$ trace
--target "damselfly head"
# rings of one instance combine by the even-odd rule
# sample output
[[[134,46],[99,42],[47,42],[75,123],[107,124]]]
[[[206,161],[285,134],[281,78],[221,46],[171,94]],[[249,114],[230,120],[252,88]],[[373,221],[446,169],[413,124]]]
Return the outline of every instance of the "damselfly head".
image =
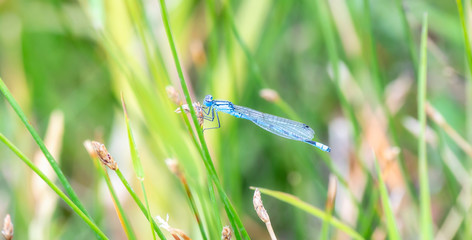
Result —
[[[212,95],[207,95],[204,99],[203,104],[204,106],[209,107],[212,105],[213,99]]]

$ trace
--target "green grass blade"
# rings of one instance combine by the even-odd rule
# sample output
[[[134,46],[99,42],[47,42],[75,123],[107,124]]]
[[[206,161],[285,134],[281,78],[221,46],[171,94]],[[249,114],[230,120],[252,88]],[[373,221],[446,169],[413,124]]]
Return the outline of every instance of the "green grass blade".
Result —
[[[150,44],[147,36],[153,34],[148,28],[148,24],[142,4],[139,0],[136,1],[132,0],[125,0],[126,5],[136,31],[141,43],[144,48],[144,52],[147,63],[149,67],[150,72],[157,83],[159,89],[165,90],[165,85],[169,84],[169,80],[165,68],[160,65],[154,55],[160,55],[160,53],[153,48],[158,45],[154,42],[154,44]],[[161,77],[160,72],[166,74],[165,77]]]
[[[183,184],[189,200],[191,208],[194,214],[198,225],[201,233],[202,237],[203,240],[207,240],[208,239],[205,232],[197,206],[195,200],[191,191],[187,183]]]
[[[152,222],[152,225],[154,229],[160,238],[164,240],[166,239],[164,235],[155,221],[152,217],[148,214],[147,209],[140,199],[138,197],[122,173],[120,169],[117,169],[116,172],[117,176],[118,176],[125,187],[144,215],[148,220],[148,221]]]
[[[344,114],[349,118],[354,129],[354,135],[359,137],[360,133],[360,126],[355,116],[353,108],[346,97],[342,92],[339,65],[340,61],[339,52],[336,45],[336,37],[334,29],[332,26],[332,20],[329,14],[330,11],[325,1],[311,1],[310,3],[312,7],[316,13],[317,19],[314,20],[324,24],[320,24],[323,39],[328,53],[329,59],[333,72],[333,80],[336,86],[337,94],[341,103]]]
[[[201,233],[204,240],[207,240],[207,237],[201,219],[196,203],[195,199],[189,185],[186,177],[180,168],[180,164],[178,164],[176,160],[169,160],[169,159],[165,161],[167,165],[173,174],[177,176],[179,179],[184,188],[187,195],[188,200],[195,217]]]
[[[85,222],[96,234],[100,239],[108,239],[106,236],[92,220],[63,192],[36,166],[35,166],[33,162],[28,158],[12,143],[2,134],[0,132],[0,140],[17,155],[20,159],[40,177],[57,195],[65,201],[65,203],[71,207],[73,211],[77,213]]]
[[[261,74],[260,71],[259,67],[256,61],[252,55],[251,52],[239,33],[234,20],[233,14],[232,14],[229,1],[227,1],[229,2],[225,5],[223,10],[225,15],[225,19],[227,20],[232,33],[234,36],[239,45],[243,51],[244,54],[248,61],[249,67],[252,73],[257,81],[258,85],[259,88],[263,88],[267,87],[267,84]]]
[[[403,1],[401,0],[396,0],[396,5],[400,14],[400,17],[405,37],[407,41],[408,47],[409,45],[410,55],[411,59],[414,70],[417,71],[418,69],[418,64],[417,49],[411,33],[410,26],[408,22],[408,21],[405,10],[403,6]]]
[[[190,111],[194,125],[197,131],[201,146],[203,150],[205,158],[203,159],[206,168],[217,189],[221,199],[225,206],[226,211],[229,219],[235,232],[241,232],[245,239],[250,239],[250,238],[241,221],[230,201],[223,189],[218,177],[214,166],[207,146],[204,138],[203,133],[199,125],[194,107],[193,108],[191,97],[183,75],[182,67],[181,67],[173,37],[170,27],[166,5],[164,0],[159,0],[161,10],[161,14],[163,22],[165,27],[166,33],[171,50],[182,88],[186,101],[189,105]]]
[[[51,166],[57,175],[59,180],[63,186],[66,192],[70,197],[70,198],[85,215],[90,219],[92,218],[88,213],[85,208],[82,204],[77,195],[68,181],[54,158],[49,151],[41,138],[29,121],[19,105],[14,98],[1,78],[0,79],[0,90],[3,94],[25,126],[32,136],[34,140],[37,144],[41,150]]]
[[[121,100],[124,114],[125,122],[126,124],[128,137],[131,156],[134,170],[137,177],[140,181],[144,181],[144,173],[140,159],[137,149],[133,134],[130,126],[129,119],[124,99],[123,94],[121,96]]]
[[[377,45],[373,30],[372,20],[372,10],[370,4],[371,0],[364,0],[365,25],[367,26],[368,30],[366,38],[366,49],[369,48],[368,55],[370,68],[372,75],[373,84],[375,87],[377,102],[384,108],[388,123],[388,129],[394,146],[400,146],[397,134],[398,130],[394,123],[393,117],[386,105],[384,101],[384,92],[385,88],[379,64],[381,61],[377,52]],[[414,189],[414,186],[408,173],[406,165],[406,161],[402,155],[398,155],[400,166],[404,180],[407,184],[408,191],[416,203],[417,199]],[[397,6],[400,5],[402,16],[402,24],[408,40],[410,41],[408,24],[405,18],[403,8],[401,8],[401,3],[397,2]],[[409,43],[410,51],[414,51],[415,48],[413,43]],[[415,57],[411,60],[415,63]]]
[[[368,55],[371,73],[372,74],[371,79],[373,80],[373,84],[376,95],[375,96],[379,102],[382,102],[382,98],[384,89],[384,85],[382,79],[379,65],[377,49],[376,48],[376,42],[372,27],[371,18],[371,13],[370,0],[364,0],[364,6],[365,22],[364,24],[368,29],[365,40],[367,45],[370,49],[366,52],[370,53]]]
[[[373,183],[374,179],[370,178],[366,184],[365,189],[372,189],[372,190],[364,192],[362,199],[364,200],[365,204],[361,210],[362,214],[358,216],[357,225],[357,229],[360,234],[366,238],[372,238],[372,236],[379,223],[379,217],[377,209],[377,204],[379,201],[380,196],[378,189],[374,189]]]
[[[397,239],[401,239],[400,236],[397,226],[393,210],[391,204],[386,186],[378,163],[377,158],[375,158],[376,160],[375,165],[377,173],[379,186],[380,195],[382,202],[384,213],[386,218],[386,222],[388,233],[389,239],[395,240]]]
[[[138,153],[137,148],[131,128],[128,115],[126,106],[123,94],[121,94],[121,99],[124,115],[127,131],[129,143],[129,145],[134,171],[137,177],[141,184],[142,189],[145,200],[146,206],[146,211],[147,217],[148,219],[152,219],[145,189],[143,181],[144,181],[144,173],[140,158]],[[152,229],[152,223],[150,220],[151,228],[153,239],[155,240],[156,238],[155,233]]]
[[[462,2],[461,0],[456,0],[459,16],[461,23],[462,30],[464,39],[466,57],[469,71],[469,75],[470,73],[472,75],[472,51],[470,43],[469,35],[468,30],[466,23]]]
[[[115,205],[115,210],[116,210],[120,221],[124,229],[126,235],[128,239],[136,240],[136,236],[127,217],[115,191],[108,174],[107,169],[102,167],[102,165],[98,165],[99,170],[105,180],[106,183],[112,197],[114,205]],[[98,159],[94,160],[98,162]]]
[[[466,107],[466,113],[467,133],[467,137],[469,141],[472,140],[472,80],[472,50],[470,44],[469,33],[468,28],[466,24],[466,18],[464,15],[463,5],[461,0],[456,0],[458,10],[461,23],[461,26],[463,33],[465,48],[465,52],[468,66],[468,70],[467,79],[469,80],[466,86],[467,90],[466,92],[467,96]]]
[[[423,20],[423,26],[421,38],[420,53],[418,84],[418,117],[420,125],[420,131],[418,140],[419,174],[420,196],[420,219],[421,239],[432,239],[432,221],[430,199],[428,176],[428,168],[426,152],[426,141],[425,137],[426,125],[426,114],[425,110],[426,98],[427,65],[427,48],[428,26],[428,21],[427,14],[425,14]]]
[[[332,217],[334,208],[336,195],[337,187],[337,181],[335,176],[334,175],[330,175],[327,193],[327,198],[325,206],[325,211],[328,217],[330,218]],[[330,239],[330,231],[329,220],[327,221],[323,221],[323,223],[321,229],[320,239]]]
[[[150,210],[149,204],[143,181],[140,181],[142,190],[143,192],[144,197],[146,206],[146,211],[148,219],[152,218],[152,216]],[[153,225],[151,221],[149,221],[151,230],[152,232],[153,239],[156,240],[155,230],[154,232],[153,228]]]
[[[277,199],[287,203],[304,211],[329,223],[338,229],[344,232],[354,239],[364,239],[362,236],[349,226],[343,223],[339,220],[331,216],[322,210],[315,207],[307,203],[292,195],[285,193],[257,187],[260,191],[260,192],[273,197]],[[255,189],[255,187],[251,187],[251,189]]]

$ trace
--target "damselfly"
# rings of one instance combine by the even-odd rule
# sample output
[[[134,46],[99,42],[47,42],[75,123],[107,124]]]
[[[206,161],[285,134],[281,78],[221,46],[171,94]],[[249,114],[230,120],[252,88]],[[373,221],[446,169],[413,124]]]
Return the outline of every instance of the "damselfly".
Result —
[[[327,152],[331,152],[331,148],[321,143],[312,140],[315,133],[308,125],[291,120],[261,112],[248,108],[236,105],[229,101],[221,100],[214,100],[211,95],[207,95],[203,101],[204,115],[205,120],[214,121],[216,116],[218,127],[208,128],[206,129],[211,129],[220,128],[220,123],[218,115],[218,111],[229,114],[235,117],[250,120],[260,127],[270,132],[285,138],[305,142]]]

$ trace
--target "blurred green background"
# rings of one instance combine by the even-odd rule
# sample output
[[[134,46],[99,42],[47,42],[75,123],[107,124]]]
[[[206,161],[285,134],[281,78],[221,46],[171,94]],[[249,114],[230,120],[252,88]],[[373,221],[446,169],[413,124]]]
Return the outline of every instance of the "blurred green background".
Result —
[[[275,136],[247,121],[220,114],[221,128],[204,133],[221,181],[252,239],[270,239],[263,224],[253,210],[251,185],[290,193],[324,210],[329,175],[338,175],[338,192],[333,215],[354,228],[365,238],[383,239],[387,234],[377,187],[373,151],[382,169],[401,236],[415,239],[419,233],[418,153],[417,90],[420,36],[423,14],[427,12],[429,21],[427,79],[427,100],[442,114],[449,125],[470,143],[472,136],[472,90],[465,57],[464,40],[456,2],[439,0],[417,1],[306,0],[212,1],[167,1],[171,26],[185,77],[194,101],[201,101],[205,95],[212,94],[215,98],[306,123],[316,131],[318,140],[334,149],[329,155],[309,145]],[[119,94],[124,93],[136,141],[146,173],[145,181],[153,216],[169,217],[171,226],[181,229],[194,239],[202,239],[181,183],[167,168],[164,159],[176,159],[185,173],[201,211],[214,211],[208,193],[208,180],[199,151],[195,146],[180,115],[173,111],[180,105],[168,98],[165,86],[173,86],[184,100],[162,21],[158,1],[136,0],[0,0],[0,75],[41,136],[50,137],[62,169],[93,218],[111,239],[125,238],[106,188],[82,144],[87,138],[105,143],[129,181],[137,183],[132,168]],[[59,200],[54,205],[54,195],[47,187],[38,193],[38,178],[4,146],[0,144],[0,217],[10,212],[15,224],[15,239],[90,239],[95,235]],[[472,237],[470,201],[469,183],[471,159],[440,125],[428,120],[428,168],[434,236],[463,239]],[[280,239],[319,239],[323,222],[289,205],[262,195],[275,232]],[[0,131],[40,165],[37,146],[2,95],[0,99]],[[115,187],[139,239],[151,239],[148,223],[117,181]],[[219,237],[220,226],[228,224],[221,203],[217,201],[216,212],[222,220],[217,224],[203,216],[211,240]],[[260,91],[265,88],[274,89],[280,97],[274,103],[261,98]],[[328,238],[346,238],[338,229],[331,229]],[[470,13],[470,1],[464,1],[466,14]],[[53,203],[47,211],[44,202]]]

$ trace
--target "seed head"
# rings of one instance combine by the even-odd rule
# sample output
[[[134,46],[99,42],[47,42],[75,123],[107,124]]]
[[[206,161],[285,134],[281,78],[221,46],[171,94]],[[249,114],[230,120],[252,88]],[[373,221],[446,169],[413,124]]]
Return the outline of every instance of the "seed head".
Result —
[[[253,202],[254,207],[260,219],[265,223],[270,222],[269,216],[263,205],[260,192],[259,189],[256,188],[254,193]]]
[[[13,224],[11,221],[10,215],[8,214],[7,214],[4,220],[4,223],[3,228],[1,232],[5,240],[11,240],[13,239],[14,229]]]
[[[99,159],[100,159],[102,164],[106,165],[108,167],[112,170],[117,170],[118,168],[116,161],[113,158],[106,148],[105,145],[95,141],[92,141],[92,144],[93,148],[97,154]]]
[[[196,114],[201,128],[203,126],[204,118],[203,113],[203,109],[200,103],[198,102],[193,102],[193,104],[192,104],[196,112]],[[190,109],[188,105],[189,104],[185,104],[181,106],[185,113],[190,113]],[[180,107],[175,110],[176,113],[181,113]]]
[[[231,240],[232,236],[232,232],[230,227],[229,226],[225,226],[224,228],[223,226],[222,235],[221,239],[224,240]]]
[[[169,220],[169,216],[167,214],[166,220],[165,220],[159,216],[156,217],[157,222],[158,220],[159,226],[159,227],[164,229],[168,231],[172,236],[175,240],[191,240],[191,238],[190,237],[186,235],[186,233],[179,229],[173,228],[169,225],[168,220]]]
[[[166,91],[169,98],[173,102],[177,105],[180,105],[181,103],[180,97],[178,91],[173,86],[169,85],[170,86],[166,86]]]
[[[262,98],[269,102],[275,102],[279,100],[280,99],[280,95],[279,97],[278,92],[272,89],[267,88],[263,88],[265,89],[260,90],[259,94],[261,98]]]

